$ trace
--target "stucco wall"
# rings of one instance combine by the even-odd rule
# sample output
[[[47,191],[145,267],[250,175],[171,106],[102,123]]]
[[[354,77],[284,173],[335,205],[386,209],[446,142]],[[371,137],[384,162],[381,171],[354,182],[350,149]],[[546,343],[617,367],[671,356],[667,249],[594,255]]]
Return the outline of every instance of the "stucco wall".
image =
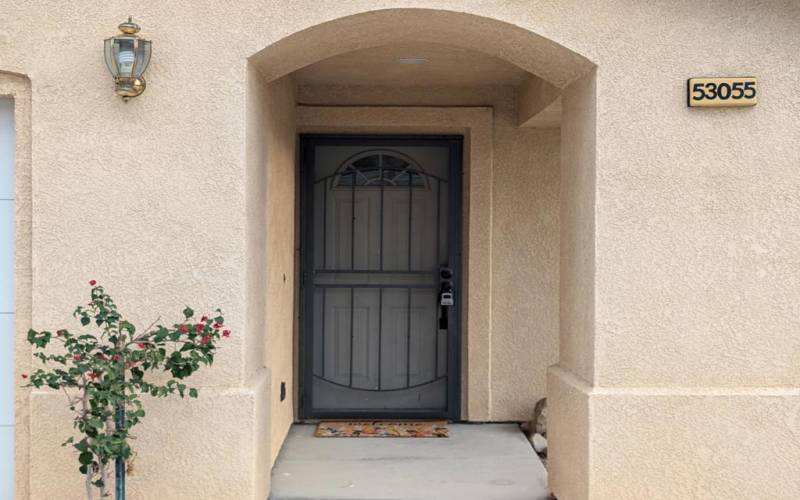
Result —
[[[561,223],[560,232],[560,336],[560,365],[589,383],[594,381],[595,336],[594,332],[595,282],[595,206],[596,90],[594,75],[588,75],[565,90],[562,98],[563,108],[561,132],[562,136],[560,210]]]
[[[257,69],[248,66],[247,143],[247,306],[253,332],[253,344],[246,349],[247,365],[264,369],[269,375],[269,391],[263,399],[265,418],[255,424],[265,437],[255,441],[258,446],[257,470],[269,469],[294,418],[293,407],[294,370],[292,353],[294,348],[294,315],[295,187],[295,129],[293,85],[288,77],[267,83]],[[268,474],[258,474],[259,491],[268,489]],[[285,398],[281,400],[281,383],[285,383]]]
[[[265,498],[270,478],[262,472],[269,469],[269,456],[264,460],[264,447],[269,445],[269,431],[261,425],[270,417],[261,397],[269,391],[269,379],[264,371],[247,387],[240,389],[201,388],[200,398],[178,402],[167,399],[142,398],[148,415],[136,429],[135,449],[139,453],[127,478],[128,497],[137,499]],[[32,394],[29,403],[33,418],[31,422],[30,499],[48,499],[81,500],[86,499],[75,455],[60,444],[70,432],[71,413],[66,406],[64,395],[38,391]]]
[[[570,499],[590,498],[591,471],[590,464],[590,405],[589,390],[594,380],[595,332],[594,318],[595,296],[595,228],[596,108],[596,89],[595,74],[590,74],[568,87],[562,95],[560,221],[559,338],[560,353],[558,365],[550,370],[548,381],[548,453],[552,465],[549,471],[550,486],[559,497]]]
[[[635,11],[598,61],[596,287],[596,388],[592,397],[592,494],[597,498],[760,498],[794,498],[800,490],[800,389],[800,311],[797,299],[800,295],[800,206],[798,202],[800,143],[797,53],[800,49],[800,6],[797,2],[742,4],[729,11],[727,3],[707,3],[685,11],[663,4]],[[705,75],[758,75],[762,95],[757,107],[708,113],[676,104],[686,98],[682,77]],[[629,41],[657,39],[691,42],[652,45],[645,56],[623,61],[621,54]],[[644,93],[632,98],[616,83],[633,74],[648,83],[646,95],[663,96],[645,103]],[[625,457],[609,457],[609,445],[617,438],[626,451]],[[666,488],[664,470],[683,484]],[[633,477],[620,471],[629,463],[637,464]],[[619,484],[602,482],[614,472]],[[634,101],[622,111],[619,99]],[[657,21],[675,15],[669,24]],[[667,434],[679,437],[668,443]]]
[[[274,422],[271,416],[271,401],[274,393],[271,389],[270,369],[266,367],[265,351],[266,345],[264,338],[267,294],[266,289],[266,219],[267,123],[268,87],[253,68],[248,67],[247,75],[246,148],[246,237],[246,311],[252,333],[248,338],[244,363],[248,370],[260,370],[266,379],[267,392],[255,401],[256,414],[262,416],[254,425],[253,444],[256,470],[267,467],[271,460],[273,445],[271,435]],[[269,491],[269,478],[263,475],[254,474],[254,491]]]
[[[800,491],[800,476],[798,472],[798,443],[800,439],[800,390],[727,391],[723,390],[688,391],[682,390],[599,392],[592,396],[591,413],[591,498],[630,500],[646,498],[669,500],[677,498],[716,499],[795,499]]]
[[[0,70],[29,76],[31,96],[32,241],[30,289],[19,292],[31,298],[33,324],[38,327],[66,324],[90,277],[106,285],[133,321],[146,324],[189,303],[200,309],[223,306],[235,333],[213,367],[192,380],[202,388],[198,402],[153,403],[147,426],[178,415],[184,426],[140,435],[138,464],[148,477],[134,486],[141,499],[159,496],[167,488],[172,498],[264,498],[268,465],[256,461],[253,447],[273,383],[247,352],[265,341],[248,305],[247,59],[283,37],[338,17],[389,7],[442,8],[485,17],[458,16],[462,23],[447,23],[447,16],[420,15],[384,13],[363,23],[387,37],[422,37],[435,20],[441,28],[431,38],[504,56],[560,87],[568,84],[592,63],[596,64],[596,181],[594,191],[594,302],[567,314],[568,325],[584,324],[580,339],[594,333],[591,371],[582,360],[563,364],[587,381],[588,418],[574,420],[589,436],[590,481],[583,489],[556,491],[560,498],[667,498],[690,489],[697,498],[739,498],[731,492],[769,492],[780,499],[799,489],[787,464],[800,463],[800,442],[797,438],[800,371],[798,317],[800,234],[798,101],[800,8],[797,2],[587,2],[420,0],[356,0],[349,2],[239,2],[235,7],[207,0],[191,4],[153,1],[139,3],[133,13],[155,45],[146,94],[125,104],[113,94],[99,45],[129,13],[129,3],[115,2],[17,2],[4,5],[0,17]],[[53,499],[52,485],[79,485],[69,451],[54,445],[70,428],[57,414],[64,403],[57,394],[38,392],[29,401],[36,429],[17,428],[30,468],[18,473],[18,495]],[[684,106],[687,76],[755,74],[761,83],[761,100],[755,109],[690,110]],[[346,26],[321,50],[300,44],[283,53],[288,64],[370,43]],[[653,452],[654,430],[671,431],[677,416],[690,430],[676,433],[669,452]],[[707,467],[686,466],[674,450],[691,450],[716,459]],[[736,440],[762,444],[774,453],[749,460],[746,449],[730,447]],[[687,487],[679,491],[662,481],[674,473]],[[28,409],[27,392],[21,392],[20,420]],[[607,479],[624,468],[617,490]],[[208,444],[198,438],[198,427],[213,434]],[[17,371],[28,371],[31,359],[22,356]],[[196,466],[201,462],[223,465],[214,469]],[[205,27],[200,34],[186,29],[188,25]],[[176,477],[188,479],[173,491]],[[737,425],[718,425],[723,416]],[[70,499],[71,489],[56,496]]]
[[[548,372],[547,390],[548,400],[547,436],[548,444],[548,483],[552,491],[558,492],[558,498],[577,499],[590,498],[590,412],[588,386],[570,372],[556,367]],[[613,451],[620,449],[609,445]]]
[[[737,6],[736,13],[716,10],[714,3],[698,6],[695,15],[682,15],[654,30],[649,25],[656,19],[675,15],[676,10],[666,4],[635,12],[600,62],[598,74],[597,153],[597,383],[617,387],[800,387],[800,259],[800,206],[797,195],[800,184],[800,130],[797,119],[800,108],[798,50],[800,46],[800,4],[794,1]],[[705,75],[758,75],[762,96],[757,107],[710,111],[677,105],[686,99],[684,76]],[[653,45],[646,56],[623,62],[618,55],[628,39],[699,40],[701,31],[715,34],[700,51],[693,44]],[[632,98],[615,82],[631,74],[648,83],[647,95],[662,96],[641,106],[620,106],[621,100]]]
[[[272,381],[271,413],[273,449],[271,455],[273,463],[294,417],[293,407],[294,383],[294,346],[295,252],[295,212],[296,202],[295,183],[297,168],[295,148],[295,102],[292,83],[287,76],[267,85],[266,94],[266,182],[266,259],[263,264],[266,274],[267,295],[266,310],[266,365],[270,369]],[[285,383],[285,398],[280,401],[281,383]]]
[[[495,107],[494,145],[492,271],[491,419],[497,421],[530,419],[537,400],[545,396],[547,367],[557,362],[559,354],[558,340],[559,202],[559,186],[560,134],[558,129],[525,129],[516,127],[516,102],[509,97],[509,103]]]

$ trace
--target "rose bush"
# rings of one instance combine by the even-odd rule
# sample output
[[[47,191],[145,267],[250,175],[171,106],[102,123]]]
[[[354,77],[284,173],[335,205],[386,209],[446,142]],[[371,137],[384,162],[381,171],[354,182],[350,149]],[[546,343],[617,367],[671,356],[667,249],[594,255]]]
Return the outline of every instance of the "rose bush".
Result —
[[[197,319],[193,310],[187,306],[182,312],[182,320],[170,326],[159,325],[157,320],[139,334],[133,324],[124,319],[113,300],[95,280],[91,280],[90,302],[76,308],[73,315],[82,325],[78,330],[59,329],[54,332],[30,330],[26,339],[34,348],[34,355],[44,366],[21,376],[36,388],[47,387],[65,392],[70,409],[75,413],[73,424],[81,436],[68,438],[62,445],[71,445],[77,452],[80,472],[84,475],[87,499],[91,500],[96,488],[101,498],[107,496],[109,463],[130,464],[134,454],[129,442],[130,431],[145,415],[141,395],[164,397],[171,395],[198,397],[197,389],[189,387],[182,381],[203,366],[212,364],[217,347],[217,342],[230,336],[232,332],[224,327],[224,318],[220,310]],[[168,372],[168,377],[147,378],[151,372]]]

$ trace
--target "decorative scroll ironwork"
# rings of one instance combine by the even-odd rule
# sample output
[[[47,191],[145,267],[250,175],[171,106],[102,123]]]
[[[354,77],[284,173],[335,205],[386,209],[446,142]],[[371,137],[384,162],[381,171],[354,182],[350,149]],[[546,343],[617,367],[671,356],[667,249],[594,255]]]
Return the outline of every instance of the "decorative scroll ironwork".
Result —
[[[428,175],[414,159],[400,152],[391,150],[368,150],[360,153],[349,158],[342,163],[333,175],[331,189],[340,188],[350,188],[351,186],[370,187],[408,188],[409,184],[414,188],[429,188]]]
[[[426,172],[418,162],[402,152],[386,149],[374,149],[360,152],[348,158],[338,166],[332,174],[314,180],[315,185],[323,183],[322,196],[322,268],[313,269],[315,274],[348,273],[352,275],[367,275],[371,273],[415,274],[426,273],[438,273],[437,269],[416,270],[411,268],[414,191],[421,189],[430,190],[432,181],[436,184],[431,193],[435,198],[435,216],[436,262],[440,258],[441,200],[442,188],[447,186],[447,180]],[[432,378],[424,381],[411,381],[411,328],[412,290],[437,288],[435,284],[417,282],[411,283],[352,283],[348,284],[322,283],[314,281],[313,286],[321,291],[321,300],[323,315],[321,323],[321,373],[313,373],[313,377],[337,386],[358,391],[389,392],[419,388],[447,378],[440,375],[438,323],[435,329],[437,333],[432,347],[435,358]],[[378,323],[377,388],[366,388],[355,386],[353,379],[354,321],[353,314],[356,289],[370,289],[378,291]],[[406,367],[403,386],[385,387],[382,370],[383,318],[384,292],[393,289],[406,289],[405,361]],[[328,289],[349,290],[350,323],[349,354],[349,371],[345,384],[329,378],[326,371],[326,299]],[[380,259],[380,269],[355,269],[354,248],[356,191],[364,189],[380,189],[380,213],[379,217]],[[408,189],[408,225],[407,270],[384,270],[384,192],[388,189]],[[350,269],[341,269],[327,266],[328,204],[328,190],[349,190],[351,210],[350,227]]]

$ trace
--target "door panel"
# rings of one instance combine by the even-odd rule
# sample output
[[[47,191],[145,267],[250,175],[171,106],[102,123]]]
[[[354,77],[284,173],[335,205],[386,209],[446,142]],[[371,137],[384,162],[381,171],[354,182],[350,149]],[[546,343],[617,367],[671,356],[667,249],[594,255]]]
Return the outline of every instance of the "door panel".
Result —
[[[439,305],[440,269],[449,268],[455,272],[451,280],[458,289],[460,266],[460,203],[461,177],[461,139],[453,137],[368,137],[303,136],[301,140],[303,286],[301,324],[303,370],[301,408],[302,417],[411,415],[457,418],[459,413],[459,305],[444,307]],[[448,316],[446,324],[439,318]]]

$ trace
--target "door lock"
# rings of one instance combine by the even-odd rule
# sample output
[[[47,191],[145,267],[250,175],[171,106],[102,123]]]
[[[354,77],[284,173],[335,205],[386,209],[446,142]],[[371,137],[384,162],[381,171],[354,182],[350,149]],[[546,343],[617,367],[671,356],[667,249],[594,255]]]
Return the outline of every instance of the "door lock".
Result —
[[[440,307],[439,328],[446,331],[448,328],[448,308],[454,305],[454,292],[452,279],[453,277],[453,271],[448,267],[442,267],[440,270],[440,280],[439,303]]]
[[[454,292],[452,280],[453,276],[453,272],[451,268],[447,267],[440,267],[440,287],[439,300],[441,306],[454,306]]]
[[[448,289],[443,286],[440,292],[440,306],[454,306],[454,294],[451,287]]]

